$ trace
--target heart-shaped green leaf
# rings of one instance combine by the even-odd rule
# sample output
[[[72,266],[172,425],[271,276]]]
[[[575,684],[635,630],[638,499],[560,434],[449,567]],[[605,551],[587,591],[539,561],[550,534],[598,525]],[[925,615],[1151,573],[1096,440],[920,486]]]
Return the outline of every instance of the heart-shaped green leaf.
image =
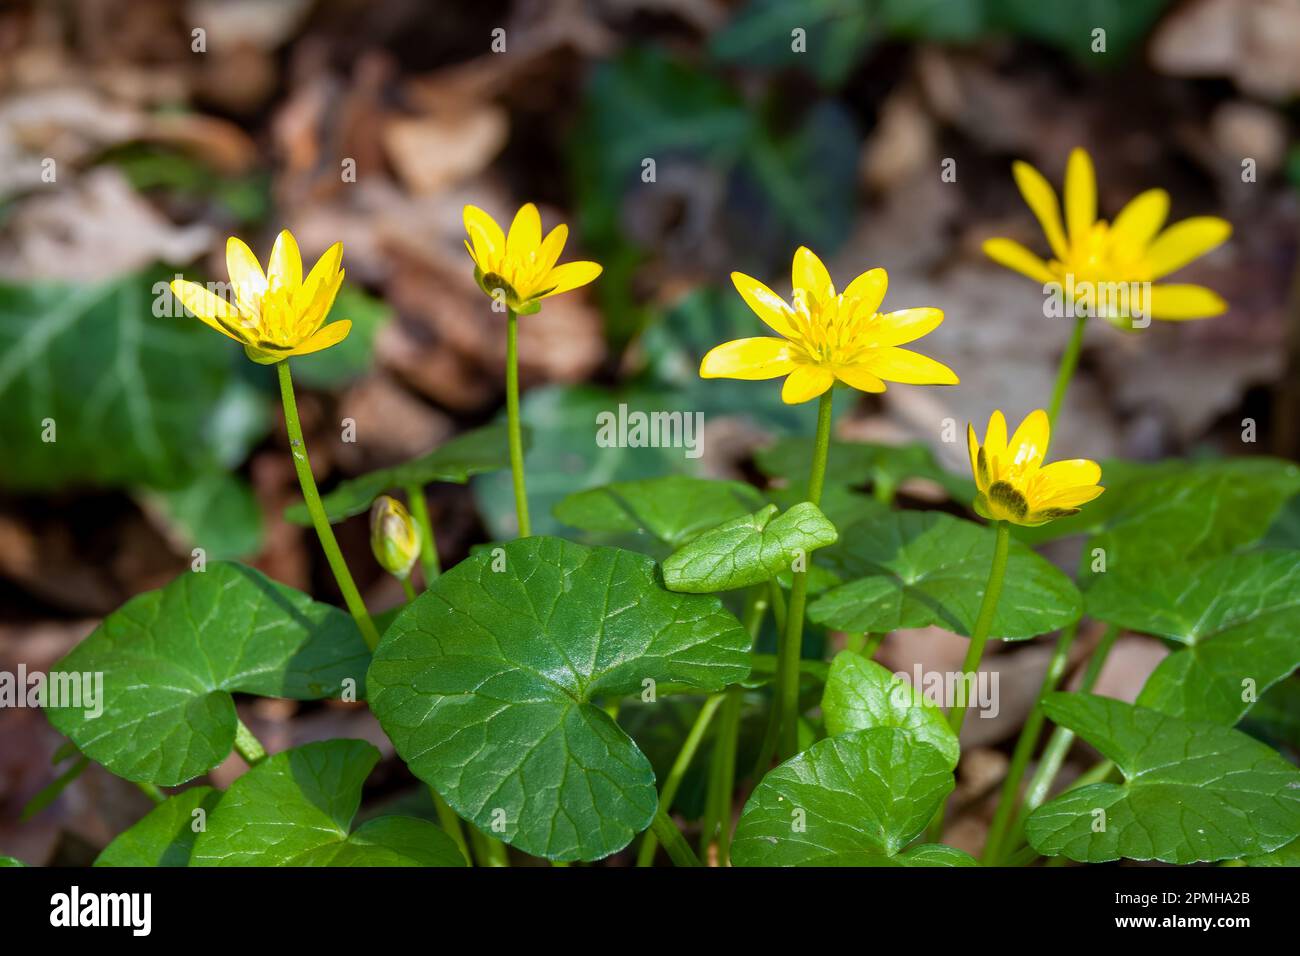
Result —
[[[946,846],[926,845],[904,849],[925,827],[955,785],[948,760],[939,750],[896,728],[876,728],[827,737],[765,775],[744,807],[732,844],[732,859],[737,866],[938,866],[977,865],[968,855]]]
[[[660,586],[652,558],[614,548],[591,548],[554,538],[531,537],[470,558],[437,579],[386,631],[369,671],[370,705],[401,757],[465,819],[526,852],[558,860],[597,859],[619,850],[650,823],[657,802],[650,764],[627,735],[593,701],[678,684],[709,691],[743,680],[748,674],[749,635],[716,598],[671,593]]]
[[[349,828],[360,804],[362,787],[381,754],[373,745],[361,740],[332,740],[309,744],[272,756],[236,780],[209,816],[206,829],[196,840],[191,857],[191,866],[411,866],[464,867],[465,859],[452,839],[435,824],[411,817],[387,816],[370,820],[353,831]]]
[[[573,493],[562,500],[554,508],[555,517],[566,524],[582,530],[605,533],[646,534],[671,547],[678,547],[705,531],[731,519],[747,515],[762,504],[762,494],[743,482],[710,480],[681,475],[663,477],[620,482]]]
[[[474,475],[495,471],[509,466],[506,426],[501,422],[458,435],[427,454],[397,466],[373,471],[341,483],[321,500],[329,521],[335,523],[368,510],[376,497],[388,491],[438,482],[464,484]],[[306,526],[312,523],[305,505],[300,502],[284,510],[287,521]],[[524,441],[529,441],[525,430]]]
[[[818,559],[848,583],[823,593],[808,609],[811,619],[826,626],[851,632],[886,631],[935,625],[968,637],[977,617],[990,569],[995,541],[994,530],[938,512],[901,511],[877,520],[863,521],[842,532],[842,543]],[[1078,619],[1083,605],[1077,590],[1065,574],[1024,546],[1011,541],[1003,590],[992,625],[991,637],[1011,640],[1028,638],[1064,627]]]
[[[905,679],[852,651],[842,651],[833,660],[825,685],[822,708],[827,733],[832,736],[878,727],[892,727],[909,732],[919,741],[930,744],[943,755],[950,769],[956,768],[960,754],[958,741],[941,709],[926,699],[922,692]]]
[[[1270,852],[1300,836],[1300,773],[1270,748],[1233,729],[1205,722],[1193,722],[1096,695],[1055,693],[1045,698],[1044,710],[1053,721],[1076,732],[1116,764],[1126,780],[1123,784],[1097,783],[1069,791],[1035,810],[1027,822],[1027,838],[1037,852],[1084,862],[1105,862],[1123,858],[1181,864],[1231,859]]]
[[[1189,564],[1155,565],[1142,575],[1099,575],[1085,598],[1089,615],[1134,630],[1165,637],[1188,645],[1164,659],[1150,677],[1136,703],[1179,717],[1234,725],[1268,687],[1295,671],[1300,661],[1300,551],[1258,551]]]
[[[835,527],[813,503],[801,502],[777,517],[777,505],[769,505],[752,514],[731,520],[702,534],[664,560],[662,565],[665,584],[672,590],[699,594],[729,590],[766,582],[799,561],[806,567],[809,552],[835,543],[838,537]]]
[[[232,691],[302,700],[334,696],[351,679],[360,699],[369,654],[358,630],[345,612],[271,580],[252,568],[230,562],[213,562],[202,572],[184,573],[162,589],[139,595],[108,616],[99,627],[51,670],[62,674],[82,674],[81,685],[93,684],[90,675],[102,674],[102,700],[45,708],[52,724],[75,742],[81,752],[128,780],[174,787],[218,765],[231,751],[237,722]]]
[[[206,786],[195,786],[168,798],[135,824],[117,836],[100,854],[93,864],[98,867],[188,867],[197,834],[206,827],[206,818],[222,798],[222,792]]]

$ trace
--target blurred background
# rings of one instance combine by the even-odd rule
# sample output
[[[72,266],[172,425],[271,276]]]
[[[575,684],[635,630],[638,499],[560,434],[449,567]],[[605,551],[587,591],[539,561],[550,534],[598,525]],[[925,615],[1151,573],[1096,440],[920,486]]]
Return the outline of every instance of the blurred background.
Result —
[[[1171,219],[1213,213],[1235,224],[1231,242],[1179,274],[1219,291],[1232,305],[1224,317],[1125,334],[1094,321],[1054,445],[1073,457],[1300,453],[1300,286],[1296,285],[1300,0],[542,0],[450,2],[339,0],[49,0],[0,6],[0,670],[48,668],[121,602],[184,571],[193,548],[254,564],[276,579],[339,601],[312,533],[281,518],[298,494],[271,373],[160,295],[171,276],[223,281],[225,237],[241,235],[264,261],[277,230],[291,228],[309,260],[341,238],[348,280],[332,313],[355,324],[342,347],[293,363],[312,457],[321,485],[410,458],[502,413],[505,323],[474,285],[460,214],[471,201],[506,222],[521,202],[537,201],[547,228],[563,220],[573,229],[566,256],[603,262],[604,276],[520,322],[525,414],[535,436],[527,463],[536,532],[557,531],[550,505],[580,487],[677,471],[753,478],[752,451],[780,434],[812,432],[815,406],[784,407],[776,383],[700,382],[697,360],[712,344],[762,331],[726,278],[736,268],[787,292],[791,252],[806,243],[824,258],[839,286],[872,266],[890,271],[887,307],[940,306],[948,317],[923,350],[959,371],[962,386],[841,399],[841,438],[925,444],[948,467],[965,468],[965,446],[941,440],[943,420],[983,422],[995,406],[1016,418],[1047,401],[1070,321],[1044,319],[1036,285],[983,259],[982,239],[1008,235],[1043,253],[1046,245],[1010,177],[1012,159],[1030,160],[1059,188],[1068,150],[1082,144],[1095,157],[1102,217],[1153,185],[1172,193]],[[0,711],[0,851],[33,862],[84,862],[149,806],[131,786],[93,768],[20,823],[20,811],[61,772],[50,761],[61,740],[35,710]],[[428,489],[444,564],[513,527],[507,475]],[[244,718],[272,750],[328,736],[363,736],[392,751],[363,707],[264,700],[240,705]],[[705,413],[704,451],[597,448],[594,416],[619,405]],[[962,767],[995,776],[1038,685],[1048,648],[1028,645],[1003,666],[1003,718],[979,723],[985,759]],[[396,605],[401,591],[370,559],[363,516],[338,531],[372,609]],[[1098,690],[1130,698],[1164,649],[1146,638],[1123,638]],[[959,661],[965,642],[937,631],[886,644],[886,663]],[[399,800],[412,778],[388,760],[371,785]],[[212,775],[221,786],[243,769],[235,756]],[[922,482],[908,492],[922,502],[943,496]],[[1255,421],[1255,443],[1243,443],[1243,419]]]

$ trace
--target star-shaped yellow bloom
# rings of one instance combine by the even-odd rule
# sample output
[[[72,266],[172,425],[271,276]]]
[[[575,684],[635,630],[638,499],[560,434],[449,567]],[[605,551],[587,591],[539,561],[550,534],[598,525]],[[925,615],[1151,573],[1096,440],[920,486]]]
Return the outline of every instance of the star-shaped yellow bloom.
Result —
[[[1075,290],[1077,300],[1081,295],[1099,295],[1097,284],[1153,284],[1223,243],[1233,231],[1230,222],[1208,215],[1183,220],[1161,231],[1169,209],[1169,195],[1162,189],[1147,190],[1126,204],[1112,224],[1096,218],[1096,176],[1088,153],[1080,148],[1072,150],[1065,177],[1065,225],[1063,226],[1057,196],[1048,182],[1034,167],[1020,161],[1013,164],[1013,176],[1022,195],[1042,226],[1053,257],[1045,261],[1023,246],[1006,238],[987,239],[982,248],[993,261],[1047,285],[1054,284]],[[1140,310],[1151,318],[1168,320],[1207,318],[1223,313],[1227,303],[1211,289],[1189,283],[1144,285],[1145,297]],[[1112,323],[1124,328],[1132,327],[1132,308],[1101,310]]]
[[[287,229],[276,238],[265,274],[251,250],[241,239],[230,237],[227,244],[227,264],[232,295],[230,301],[189,280],[173,280],[171,290],[188,310],[211,327],[243,345],[248,358],[260,364],[272,364],[293,355],[309,354],[337,344],[349,334],[352,322],[345,320],[324,324],[345,275],[341,267],[342,243],[335,243],[321,256],[304,281],[299,246]]]
[[[1100,495],[1105,489],[1098,485],[1102,470],[1096,462],[1085,459],[1065,460],[1042,465],[1050,439],[1050,424],[1046,412],[1040,409],[1030,413],[1017,429],[1008,444],[1006,421],[1001,411],[995,411],[990,418],[983,445],[979,443],[973,425],[968,425],[968,444],[972,470],[978,491],[974,506],[979,515],[991,520],[1005,520],[1019,525],[1032,526],[1077,513],[1082,505]]]
[[[958,377],[946,366],[923,355],[897,346],[921,338],[943,323],[943,311],[933,308],[912,308],[889,313],[878,312],[888,286],[885,269],[875,268],[855,278],[842,293],[837,294],[825,265],[808,249],[802,246],[795,252],[792,270],[793,295],[790,305],[760,281],[738,272],[732,274],[733,283],[751,309],[780,337],[757,337],[734,340],[715,347],[702,358],[700,377],[763,380],[787,375],[781,394],[787,404],[801,403],[822,395],[838,381],[865,392],[885,392],[886,381],[908,384],[958,384]]]
[[[463,212],[464,224],[469,236],[465,244],[475,265],[475,280],[485,293],[495,297],[499,290],[505,296],[505,304],[518,315],[539,312],[541,299],[569,291],[589,283],[601,274],[602,267],[595,262],[579,261],[556,265],[568,237],[568,227],[561,223],[543,238],[539,212],[534,204],[529,203],[518,209],[507,235],[485,211],[473,205],[465,205]]]

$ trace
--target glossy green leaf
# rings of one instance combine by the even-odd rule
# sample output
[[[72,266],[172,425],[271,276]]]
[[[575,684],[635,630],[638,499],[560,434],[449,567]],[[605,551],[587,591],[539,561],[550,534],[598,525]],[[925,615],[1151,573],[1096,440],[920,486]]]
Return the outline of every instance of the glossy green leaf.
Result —
[[[1288,748],[1295,752],[1293,759],[1300,754],[1300,675],[1276,684],[1265,693],[1251,710],[1240,729],[1279,749]]]
[[[231,752],[237,720],[232,691],[300,700],[335,696],[350,678],[360,698],[369,652],[349,615],[237,563],[213,562],[202,572],[186,572],[163,588],[137,596],[116,611],[51,670],[103,675],[102,714],[83,707],[46,707],[50,723],[74,741],[83,753],[128,780],[167,786],[182,784],[217,765]]]
[[[1285,846],[1266,854],[1243,858],[1246,864],[1253,867],[1287,867],[1291,868],[1300,867],[1300,837]]]
[[[331,524],[365,512],[380,494],[412,485],[424,486],[436,482],[465,484],[472,476],[509,467],[506,425],[497,423],[458,435],[427,454],[399,465],[374,471],[342,482],[321,500]],[[291,522],[306,526],[312,523],[304,503],[300,502],[286,509],[284,517]]]
[[[434,823],[410,817],[388,816],[374,818],[351,831],[351,823],[359,807],[364,782],[381,757],[377,748],[361,740],[332,740],[309,744],[272,756],[234,781],[209,818],[207,827],[195,842],[190,863],[194,866],[408,866],[464,867],[465,859],[452,839]]]
[[[1096,695],[1053,693],[1044,700],[1048,718],[1074,731],[1116,764],[1125,779],[1123,784],[1097,783],[1069,791],[1035,810],[1027,822],[1027,840],[1040,853],[1094,863],[1124,858],[1182,864],[1230,859],[1270,852],[1300,836],[1300,772],[1266,746],[1233,729],[1205,722],[1193,722]]]
[[[662,562],[664,582],[670,590],[694,593],[705,593],[735,589],[765,582],[799,561],[807,565],[809,552],[835,543],[838,537],[835,527],[812,502],[801,502],[778,516],[776,505],[768,505],[756,513],[728,521],[700,535]]]
[[[5,450],[0,482],[9,487],[44,491],[70,484],[178,486],[208,469],[213,460],[212,441],[221,424],[224,394],[231,382],[234,354],[210,329],[182,312],[163,316],[154,315],[155,302],[171,302],[164,279],[153,273],[142,273],[99,284],[74,286],[56,283],[0,284],[0,447]]]
[[[645,756],[593,700],[642,692],[653,682],[661,695],[670,684],[714,691],[747,677],[750,636],[716,598],[672,593],[660,586],[654,561],[644,555],[612,548],[591,548],[555,538],[531,537],[470,558],[444,574],[388,627],[368,674],[371,708],[411,771],[438,791],[463,818],[526,852],[558,860],[596,860],[619,850],[650,823],[656,804],[654,778]]]
[[[763,503],[761,494],[751,486],[737,481],[711,480],[679,475],[619,482],[570,494],[554,507],[555,517],[566,524],[585,531],[647,535],[670,546],[677,547],[725,521],[748,514]]]
[[[969,637],[979,610],[990,569],[995,539],[995,530],[938,512],[893,512],[882,519],[864,521],[842,531],[842,544],[818,559],[847,582],[822,594],[808,609],[811,620],[848,632],[875,632],[935,625]],[[1070,579],[1051,564],[1014,540],[1010,544],[1004,587],[992,625],[991,637],[1014,640],[1028,638],[1067,626],[1080,616],[1083,602]]]
[[[1233,726],[1265,690],[1300,667],[1300,551],[1258,551],[1189,564],[1154,565],[1142,576],[1098,575],[1086,598],[1088,615],[1122,627],[1175,640],[1187,646],[1164,658],[1148,680],[1136,703],[1177,716]]]
[[[957,501],[969,504],[976,492],[970,478],[949,471],[941,466],[929,448],[920,444],[893,446],[873,443],[832,442],[828,458],[826,480],[828,486],[858,487],[868,485],[891,493],[907,478],[923,478],[939,484]],[[785,479],[793,485],[802,486],[806,481],[813,450],[813,440],[806,436],[790,436],[756,452],[755,463],[768,477]]]
[[[907,849],[909,843],[921,833],[955,785],[947,757],[909,733],[895,728],[876,728],[827,737],[768,773],[755,789],[744,808],[732,843],[732,859],[736,866],[934,866],[977,865],[968,855],[948,847],[924,845]]]
[[[891,727],[906,731],[918,740],[931,745],[943,755],[950,769],[956,768],[960,754],[960,748],[943,712],[907,680],[852,651],[842,651],[833,659],[825,686],[822,709],[827,733],[832,736],[879,727]]]
[[[207,819],[222,797],[222,792],[207,786],[196,786],[174,795],[152,809],[145,817],[115,838],[100,854],[93,865],[99,867],[188,867],[197,834],[207,825]]]

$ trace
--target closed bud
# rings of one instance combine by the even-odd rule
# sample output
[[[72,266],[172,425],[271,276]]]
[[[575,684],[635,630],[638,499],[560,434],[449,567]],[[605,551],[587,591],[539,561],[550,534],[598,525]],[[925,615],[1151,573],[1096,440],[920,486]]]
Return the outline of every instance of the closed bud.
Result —
[[[370,516],[372,550],[378,563],[388,572],[401,579],[408,577],[420,551],[420,532],[404,505],[395,499],[385,495],[377,498],[371,509]]]

